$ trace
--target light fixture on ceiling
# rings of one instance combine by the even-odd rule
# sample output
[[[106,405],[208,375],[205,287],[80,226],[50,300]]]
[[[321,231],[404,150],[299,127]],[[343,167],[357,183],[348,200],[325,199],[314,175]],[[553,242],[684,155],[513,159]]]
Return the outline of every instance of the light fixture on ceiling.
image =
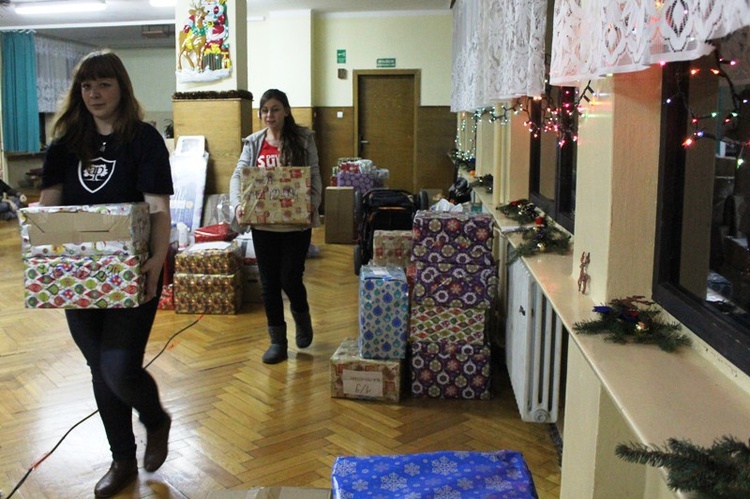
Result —
[[[153,7],[175,7],[176,5],[177,0],[150,0],[150,5]]]
[[[75,0],[73,1],[51,1],[15,3],[14,8],[15,12],[20,15],[44,15],[60,13],[77,13],[102,11],[106,9],[106,4],[105,0]]]

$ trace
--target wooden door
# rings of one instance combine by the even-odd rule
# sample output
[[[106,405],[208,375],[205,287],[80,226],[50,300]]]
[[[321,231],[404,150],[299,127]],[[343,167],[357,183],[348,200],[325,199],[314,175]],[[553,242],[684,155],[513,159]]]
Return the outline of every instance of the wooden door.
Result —
[[[354,72],[355,134],[355,150],[360,157],[372,160],[377,167],[390,170],[387,187],[407,190],[411,192],[417,192],[416,181],[416,114],[419,98],[419,70],[363,70]]]

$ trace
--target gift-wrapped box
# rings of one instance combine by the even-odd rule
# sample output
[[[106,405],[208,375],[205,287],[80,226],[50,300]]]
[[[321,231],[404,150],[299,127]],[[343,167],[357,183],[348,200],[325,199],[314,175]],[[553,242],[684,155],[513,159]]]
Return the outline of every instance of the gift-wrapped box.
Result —
[[[373,400],[396,402],[400,400],[403,381],[403,360],[365,359],[359,355],[359,346],[357,338],[345,338],[331,358],[331,397]]]
[[[173,284],[169,283],[164,285],[159,299],[158,308],[160,310],[174,310]]]
[[[360,354],[363,358],[374,359],[405,359],[408,328],[408,312],[409,308],[408,287],[404,270],[399,267],[381,267],[365,265],[360,269],[359,304],[359,334]]]
[[[174,277],[174,305],[176,313],[205,314],[222,314],[227,315],[236,313],[240,310],[242,302],[242,273],[238,271],[232,274],[188,274],[176,273]]]
[[[414,305],[411,310],[410,321],[409,340],[445,341],[462,343],[485,344],[486,309],[476,308],[427,307],[419,305]]]
[[[493,237],[493,218],[491,214],[466,212],[444,212],[419,210],[416,214],[413,223],[413,229],[414,246],[412,252],[412,259],[429,263],[443,263],[485,265],[491,265],[495,262],[492,255]]]
[[[73,308],[80,309],[103,308],[128,308],[137,307],[143,299],[143,285],[145,280],[141,272],[141,265],[146,259],[146,255],[118,255],[55,256],[51,257],[28,256],[23,259],[24,264],[25,308]]]
[[[341,456],[336,458],[332,471],[332,485],[334,498],[383,498],[388,497],[443,498],[520,498],[529,499],[538,497],[531,473],[521,453],[509,450],[487,452],[469,451],[447,451],[411,454],[371,456]]]
[[[372,265],[381,266],[399,266],[405,269],[409,264],[411,260],[412,240],[412,230],[375,230],[373,234],[373,254]]]
[[[279,224],[295,224],[308,225],[311,221],[311,180],[309,167],[288,167],[266,168],[251,167],[242,169],[241,186],[242,193],[241,202],[244,212],[243,216],[239,221],[244,224],[258,225]]]
[[[44,256],[131,255],[139,255],[148,253],[148,244],[150,233],[149,207],[147,203],[120,203],[114,204],[58,206],[36,206],[19,209],[19,220],[21,236],[22,256]]]
[[[411,355],[410,366],[411,394],[415,397],[422,397],[452,399],[479,399],[486,400],[491,398],[491,348],[487,345],[442,341],[427,341],[420,340],[409,342]]]
[[[350,186],[362,194],[374,188],[384,187],[383,175],[376,171],[374,172],[364,173],[344,171],[340,170],[337,176],[337,186],[341,187],[346,186]]]
[[[429,264],[417,260],[416,267],[415,281],[412,297],[412,303],[430,307],[438,306],[464,308],[490,308],[492,300],[497,294],[498,279],[496,266],[468,265],[456,265],[447,263]]]
[[[231,241],[237,237],[238,233],[231,228],[230,224],[226,223],[221,223],[202,227],[194,230],[194,238],[196,243],[219,241]]]
[[[215,242],[197,243],[178,253],[175,257],[175,273],[190,274],[233,274],[239,270],[241,258],[239,246],[232,243],[223,241],[221,242]]]

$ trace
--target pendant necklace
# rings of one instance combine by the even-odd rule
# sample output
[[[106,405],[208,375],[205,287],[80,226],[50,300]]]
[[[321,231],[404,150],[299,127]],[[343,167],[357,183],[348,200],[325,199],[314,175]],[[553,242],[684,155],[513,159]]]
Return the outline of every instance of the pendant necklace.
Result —
[[[99,150],[101,151],[99,152],[105,152],[107,141],[103,139],[102,144]]]

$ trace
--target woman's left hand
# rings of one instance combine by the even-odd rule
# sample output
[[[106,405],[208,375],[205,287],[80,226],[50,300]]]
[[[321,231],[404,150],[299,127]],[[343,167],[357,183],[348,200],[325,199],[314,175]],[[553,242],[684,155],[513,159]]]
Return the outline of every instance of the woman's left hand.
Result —
[[[163,262],[153,258],[149,258],[141,267],[141,271],[145,278],[144,298],[143,303],[147,302],[156,297],[158,282],[162,272],[162,264]]]

